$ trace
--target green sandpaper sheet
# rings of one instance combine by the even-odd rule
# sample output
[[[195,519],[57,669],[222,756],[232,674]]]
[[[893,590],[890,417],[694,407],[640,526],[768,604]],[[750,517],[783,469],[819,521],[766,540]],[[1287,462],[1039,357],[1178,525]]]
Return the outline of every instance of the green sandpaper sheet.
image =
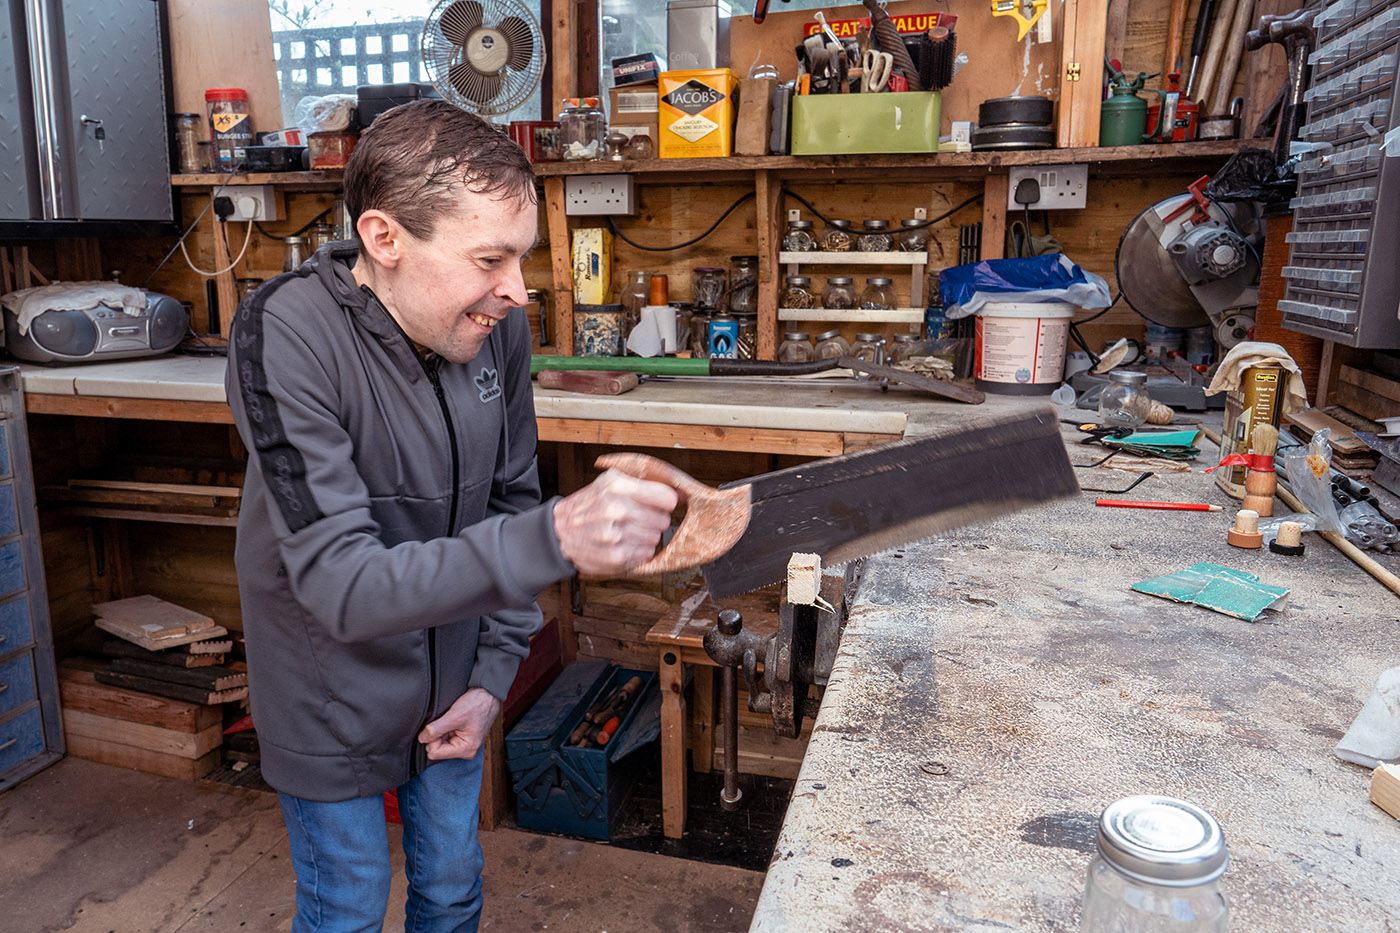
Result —
[[[1175,573],[1146,580],[1132,585],[1132,590],[1185,603],[1195,604],[1246,621],[1257,621],[1266,609],[1281,610],[1286,604],[1289,589],[1261,583],[1257,576],[1211,563],[1202,562]]]

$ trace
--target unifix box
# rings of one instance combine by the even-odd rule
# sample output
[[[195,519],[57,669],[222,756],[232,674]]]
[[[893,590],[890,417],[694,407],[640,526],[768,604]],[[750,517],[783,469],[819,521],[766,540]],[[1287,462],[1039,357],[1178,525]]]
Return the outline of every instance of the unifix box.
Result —
[[[659,128],[658,155],[664,158],[724,157],[733,153],[734,122],[737,102],[738,76],[728,68],[662,72],[659,81]]]
[[[613,87],[631,84],[656,82],[658,76],[664,65],[660,63],[654,53],[641,53],[639,54],[612,59]]]
[[[1244,454],[1250,452],[1254,426],[1261,424],[1279,425],[1286,393],[1285,389],[1288,373],[1279,365],[1262,365],[1245,368],[1241,374],[1239,387],[1227,394],[1221,440],[1221,459],[1233,453]],[[1243,465],[1217,468],[1213,473],[1217,486],[1234,498],[1244,498],[1246,469]]]
[[[572,246],[572,257],[575,303],[597,305],[606,304],[610,287],[611,232],[604,228],[580,228],[573,231]]]

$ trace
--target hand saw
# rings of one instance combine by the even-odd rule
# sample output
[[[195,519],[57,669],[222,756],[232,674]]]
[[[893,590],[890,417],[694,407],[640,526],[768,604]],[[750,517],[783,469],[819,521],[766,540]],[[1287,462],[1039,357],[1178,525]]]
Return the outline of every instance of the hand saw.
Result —
[[[1080,491],[1053,413],[1049,409],[1028,415],[972,421],[936,433],[786,469],[715,488],[702,484],[669,464],[640,453],[614,453],[598,458],[597,466],[668,484],[681,493],[688,510],[671,540],[653,558],[632,572],[635,577],[700,566],[714,598],[731,596],[784,580],[792,553],[817,553],[826,565],[836,565],[916,541],[971,523]]]

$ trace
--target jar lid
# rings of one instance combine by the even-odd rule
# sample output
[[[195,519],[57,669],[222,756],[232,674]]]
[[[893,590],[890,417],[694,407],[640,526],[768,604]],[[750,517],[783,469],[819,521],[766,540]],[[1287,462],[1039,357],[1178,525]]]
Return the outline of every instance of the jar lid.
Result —
[[[788,228],[799,230],[808,230],[813,229],[814,225],[812,221],[804,220],[793,220],[788,223]]]
[[[574,305],[574,311],[577,313],[619,313],[623,311],[623,305],[619,304],[601,304],[597,305],[583,304]]]
[[[1104,809],[1099,822],[1098,843],[1101,856],[1115,869],[1132,878],[1150,883],[1178,887],[1202,884],[1218,879],[1228,867],[1229,857],[1220,825],[1203,809],[1186,801],[1163,796],[1139,795],[1116,801]]]
[[[216,89],[206,89],[205,96],[206,101],[248,100],[248,95],[245,89],[239,88],[214,88]]]
[[[839,229],[848,229],[852,226],[850,220],[837,219],[827,220],[827,226]]]
[[[298,245],[306,243],[306,238],[299,236],[290,236],[283,238],[283,242],[288,245]]]
[[[867,285],[876,286],[884,286],[892,284],[892,279],[888,277],[871,277],[866,279]]]
[[[860,341],[873,343],[882,339],[882,335],[877,333],[857,333],[856,336],[857,341]]]
[[[675,300],[673,301],[668,301],[668,305],[678,310],[687,312],[693,308],[693,301]]]
[[[693,267],[693,273],[700,274],[722,274],[725,270],[718,267]]]
[[[871,231],[883,231],[889,229],[889,223],[885,220],[877,220],[873,219],[863,221],[862,224],[863,229]]]
[[[585,97],[583,98],[565,98],[562,102],[565,107],[572,108],[597,108],[599,104],[599,98],[593,97]]]
[[[788,276],[785,280],[786,284],[794,286],[808,286],[811,282],[811,278],[807,276]]]
[[[841,334],[839,329],[832,329],[819,334],[818,334],[816,339],[819,341],[823,341],[837,337]]]
[[[920,341],[921,338],[918,335],[905,333],[903,334],[896,334],[893,339],[897,343],[911,343]]]
[[[907,228],[920,228],[929,226],[929,221],[923,219],[911,218],[909,219],[901,219],[900,222],[901,226]]]
[[[738,255],[729,257],[731,262],[740,262],[747,261],[756,263],[759,258],[757,255]]]
[[[199,120],[203,119],[199,114],[184,112],[171,114],[173,119],[190,119]]]
[[[806,341],[810,339],[809,333],[804,331],[787,331],[784,335],[784,340],[802,341]]]
[[[1138,371],[1120,370],[1114,370],[1109,373],[1109,381],[1115,383],[1139,387],[1145,387],[1146,381],[1146,373]]]
[[[828,277],[827,282],[830,285],[851,285],[853,280],[851,277],[843,276],[838,276],[834,277]]]

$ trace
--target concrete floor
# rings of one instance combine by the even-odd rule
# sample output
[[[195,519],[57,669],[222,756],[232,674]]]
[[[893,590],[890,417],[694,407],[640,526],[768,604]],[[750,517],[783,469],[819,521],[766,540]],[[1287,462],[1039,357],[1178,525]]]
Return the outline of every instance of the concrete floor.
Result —
[[[274,795],[205,782],[190,784],[69,757],[0,797],[0,928],[27,933],[70,931],[77,933],[281,933],[290,929],[294,910],[294,877],[280,811]],[[481,834],[486,861],[482,931],[530,931],[732,933],[746,931],[764,878],[760,873],[620,849],[600,844],[505,829]],[[391,849],[398,874],[384,930],[402,931],[404,887],[399,828],[390,826]]]

